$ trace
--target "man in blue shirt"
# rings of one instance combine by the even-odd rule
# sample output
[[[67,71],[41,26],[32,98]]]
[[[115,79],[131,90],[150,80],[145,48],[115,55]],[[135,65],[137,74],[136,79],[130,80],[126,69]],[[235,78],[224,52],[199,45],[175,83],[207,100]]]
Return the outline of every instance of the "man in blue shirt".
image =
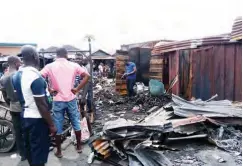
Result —
[[[137,71],[135,63],[131,62],[130,63],[127,59],[125,62],[125,73],[122,77],[122,78],[126,77],[127,83],[127,89],[129,97],[134,96],[134,92],[133,88],[136,82],[136,71]]]
[[[30,166],[44,166],[47,161],[49,152],[50,140],[49,133],[53,136],[56,134],[57,130],[53,123],[48,105],[47,92],[47,86],[45,81],[37,69],[39,66],[39,58],[35,48],[31,46],[24,46],[21,50],[21,54],[23,58],[24,67],[14,74],[12,78],[12,82],[23,110],[22,112],[23,120],[23,128],[25,148],[26,152],[26,156]]]

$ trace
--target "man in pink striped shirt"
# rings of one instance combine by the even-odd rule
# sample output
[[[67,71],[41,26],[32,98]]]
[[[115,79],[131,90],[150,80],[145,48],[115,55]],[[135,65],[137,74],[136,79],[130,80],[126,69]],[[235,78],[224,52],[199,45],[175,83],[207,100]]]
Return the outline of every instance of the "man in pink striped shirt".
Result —
[[[77,64],[67,60],[68,51],[64,48],[58,48],[57,51],[57,57],[56,61],[52,63],[45,66],[41,73],[44,78],[48,78],[49,82],[50,80],[51,87],[48,88],[51,89],[51,92],[55,92],[55,96],[53,98],[53,119],[57,129],[56,141],[57,149],[55,155],[59,158],[63,157],[61,150],[61,135],[63,131],[63,127],[64,115],[66,109],[67,113],[74,129],[77,141],[77,149],[78,153],[82,153],[81,144],[81,137],[80,118],[80,114],[78,110],[76,95],[85,85],[88,81],[90,76],[84,69]],[[75,80],[75,76],[79,75],[84,78],[80,84],[74,89]]]

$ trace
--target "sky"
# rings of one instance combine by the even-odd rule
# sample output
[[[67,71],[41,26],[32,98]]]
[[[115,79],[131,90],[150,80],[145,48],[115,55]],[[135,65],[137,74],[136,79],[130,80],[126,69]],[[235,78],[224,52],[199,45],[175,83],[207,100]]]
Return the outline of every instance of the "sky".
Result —
[[[93,50],[98,49],[103,49],[109,52],[119,49],[121,44],[163,39],[176,40],[181,40],[220,34],[230,32],[232,27],[233,21],[236,17],[241,15],[242,0],[67,0],[0,0],[1,7],[0,12],[0,42],[22,42],[37,43],[39,48],[46,48],[50,46],[60,46],[66,44],[70,44],[82,49],[87,49],[88,44],[84,37],[88,34],[93,35],[95,39],[92,44]]]

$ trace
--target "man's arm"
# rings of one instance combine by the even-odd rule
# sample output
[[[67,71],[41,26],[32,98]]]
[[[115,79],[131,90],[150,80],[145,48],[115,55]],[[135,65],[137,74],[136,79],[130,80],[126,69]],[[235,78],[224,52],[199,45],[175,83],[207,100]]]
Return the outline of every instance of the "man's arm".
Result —
[[[134,64],[133,66],[133,71],[129,73],[124,73],[122,77],[121,76],[122,79],[127,76],[131,75],[137,72],[136,66]]]
[[[81,83],[76,87],[78,88],[73,88],[72,91],[75,95],[77,92],[78,92],[87,84],[90,77],[90,75],[86,72],[84,72],[81,76],[85,78],[81,81]]]
[[[37,106],[38,110],[40,113],[43,119],[45,119],[45,120],[49,127],[51,134],[54,135],[56,134],[56,129],[53,122],[51,117],[50,112],[48,109],[48,105],[47,100],[45,95],[46,91],[45,93],[46,84],[43,78],[40,77],[33,81],[31,85],[31,89],[34,97],[35,102]]]
[[[79,76],[84,77],[80,84],[76,87],[78,88],[73,88],[72,91],[75,95],[77,92],[78,92],[87,84],[90,77],[90,76],[81,66],[77,65],[76,68],[77,66],[76,71],[77,75],[81,75]]]
[[[136,73],[137,70],[135,65],[133,68],[133,71],[129,73],[127,73],[127,75],[131,75],[135,73]]]

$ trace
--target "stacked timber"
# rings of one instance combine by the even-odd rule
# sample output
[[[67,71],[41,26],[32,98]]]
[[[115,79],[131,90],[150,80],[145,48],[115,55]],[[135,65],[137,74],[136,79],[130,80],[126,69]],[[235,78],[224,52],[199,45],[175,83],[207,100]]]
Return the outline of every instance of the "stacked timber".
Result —
[[[125,72],[125,60],[128,59],[128,56],[122,55],[117,55],[116,58],[116,91],[121,95],[125,95],[127,94],[127,90],[126,79],[121,79],[121,78]]]
[[[150,61],[150,79],[154,79],[158,80],[162,82],[163,80],[163,60],[162,56],[157,56],[153,55],[155,56],[151,56]]]

